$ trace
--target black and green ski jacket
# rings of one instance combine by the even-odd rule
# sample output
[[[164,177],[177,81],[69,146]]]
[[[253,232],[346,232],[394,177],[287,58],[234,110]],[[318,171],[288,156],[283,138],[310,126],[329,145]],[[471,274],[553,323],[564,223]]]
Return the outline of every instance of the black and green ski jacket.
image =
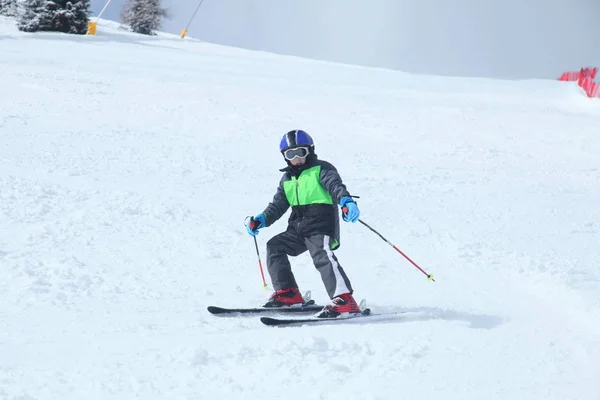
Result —
[[[342,197],[350,195],[335,167],[326,161],[320,160],[313,153],[307,160],[306,164],[297,167],[289,166],[280,170],[284,173],[272,202],[267,207],[264,211],[266,218],[266,226],[270,226],[285,214],[290,206],[292,211],[288,221],[288,230],[294,230],[301,238],[319,234],[329,235],[332,239],[332,250],[338,249],[340,242],[340,234],[338,206]]]

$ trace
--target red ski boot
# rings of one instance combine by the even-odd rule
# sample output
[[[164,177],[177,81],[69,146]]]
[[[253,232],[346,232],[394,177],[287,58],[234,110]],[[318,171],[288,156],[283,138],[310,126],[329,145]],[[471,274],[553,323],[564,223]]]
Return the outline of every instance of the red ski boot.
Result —
[[[286,289],[279,290],[272,294],[267,302],[262,306],[269,308],[290,306],[295,305],[301,305],[304,303],[304,299],[300,293],[298,288],[288,288]]]
[[[320,318],[335,318],[341,315],[350,314],[357,314],[361,312],[359,306],[356,302],[351,293],[347,293],[339,295],[333,298],[329,304],[325,306],[322,310],[315,315],[315,317]]]

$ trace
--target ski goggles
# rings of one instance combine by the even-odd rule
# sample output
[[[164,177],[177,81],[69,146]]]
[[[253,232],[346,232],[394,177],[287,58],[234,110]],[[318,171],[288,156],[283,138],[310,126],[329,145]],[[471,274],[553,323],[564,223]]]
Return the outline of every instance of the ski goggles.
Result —
[[[306,158],[309,153],[309,149],[306,147],[297,147],[295,148],[291,148],[284,151],[283,154],[286,160],[292,160],[296,158]]]

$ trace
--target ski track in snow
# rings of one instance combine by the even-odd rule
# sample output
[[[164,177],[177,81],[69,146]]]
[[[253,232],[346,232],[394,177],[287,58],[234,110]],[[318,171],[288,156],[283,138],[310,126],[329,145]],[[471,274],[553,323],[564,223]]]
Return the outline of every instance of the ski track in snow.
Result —
[[[97,38],[18,33],[6,18],[0,17],[0,83],[0,222],[0,399],[242,399],[282,396],[288,399],[517,399],[596,400],[600,394],[600,207],[600,103],[588,100],[575,85],[549,81],[509,81],[421,76],[246,51],[163,35],[149,39],[119,31],[114,23],[102,22]],[[206,313],[206,305],[255,306],[264,300],[254,247],[243,226],[244,217],[261,211],[274,194],[283,162],[275,147],[284,131],[302,127],[314,136],[320,157],[335,164],[359,204],[363,218],[437,278],[433,283],[361,225],[344,224],[338,258],[352,280],[357,300],[365,297],[375,313],[405,312],[385,319],[324,326],[264,328],[257,317],[218,318]],[[307,254],[293,260],[301,290],[311,290],[316,301],[325,301],[325,292]],[[264,263],[267,239],[284,229],[287,216],[258,236]]]

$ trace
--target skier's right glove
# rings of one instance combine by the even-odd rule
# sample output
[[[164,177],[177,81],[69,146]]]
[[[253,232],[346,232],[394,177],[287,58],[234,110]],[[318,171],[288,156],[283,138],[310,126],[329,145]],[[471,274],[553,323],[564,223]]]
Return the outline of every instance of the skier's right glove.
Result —
[[[246,227],[247,231],[250,236],[255,236],[259,233],[259,229],[266,227],[266,217],[264,213],[261,213],[254,217],[250,217],[246,222]]]
[[[356,203],[350,196],[346,196],[341,199],[340,204],[342,208],[342,216],[344,221],[354,223],[358,221],[360,214],[360,212]]]

